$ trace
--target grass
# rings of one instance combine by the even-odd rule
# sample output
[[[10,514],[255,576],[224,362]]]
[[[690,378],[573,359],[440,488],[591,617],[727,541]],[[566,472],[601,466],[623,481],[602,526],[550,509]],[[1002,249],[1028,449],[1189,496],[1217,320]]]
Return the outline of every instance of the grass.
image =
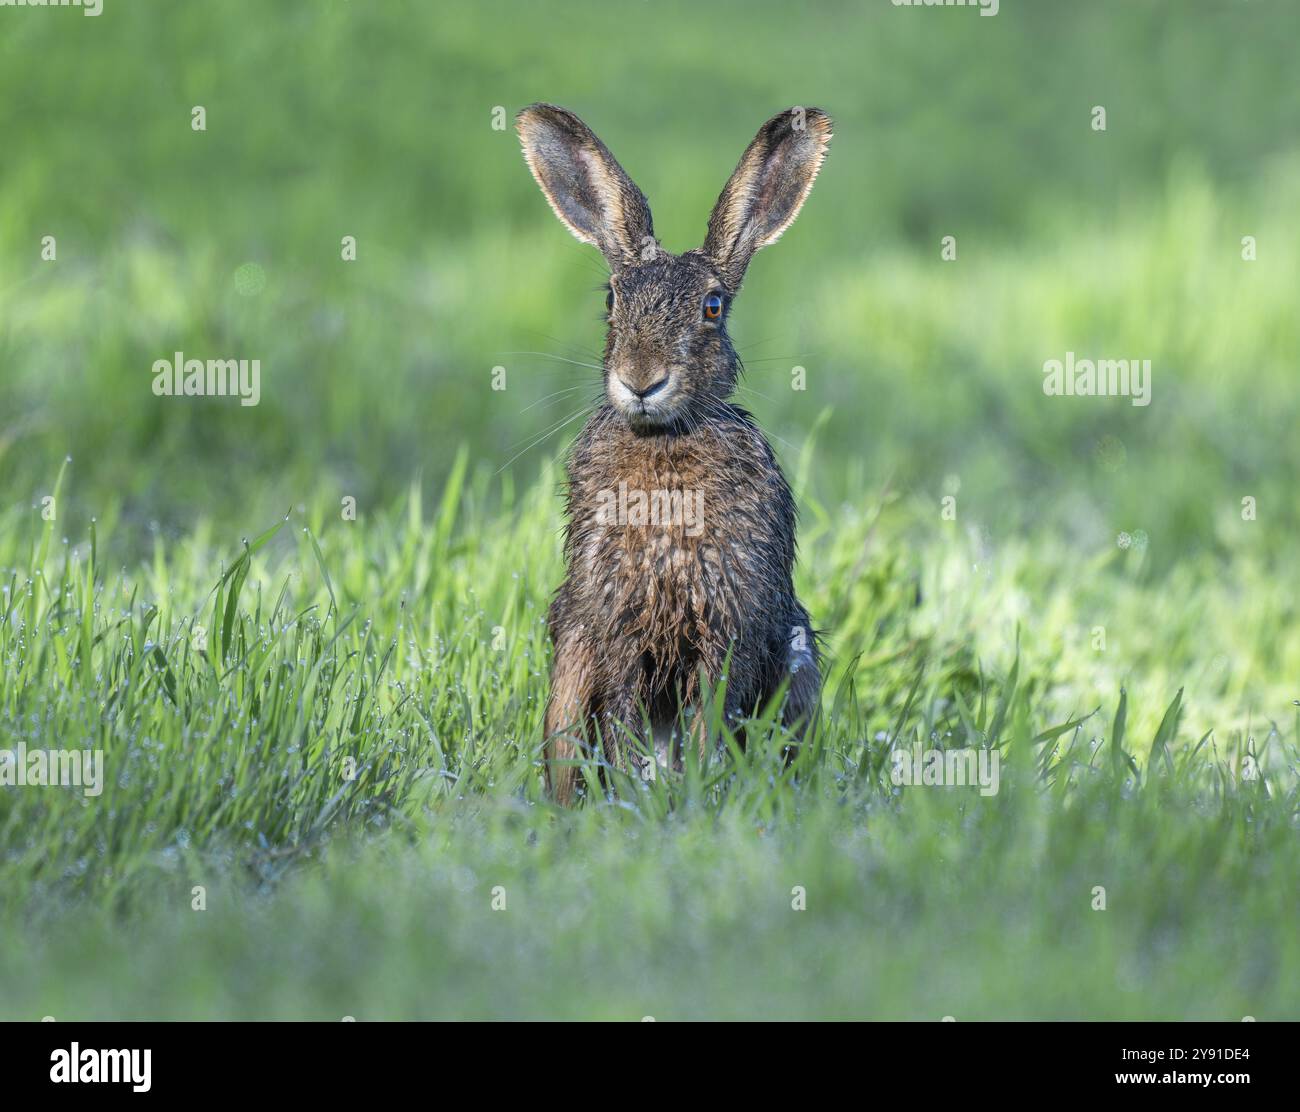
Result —
[[[247,545],[219,545],[201,531],[132,571],[112,570],[111,526],[72,546],[34,512],[5,521],[0,566],[17,569],[0,593],[0,705],[8,743],[104,749],[109,773],[102,797],[67,788],[0,792],[0,888],[11,945],[0,958],[4,1017],[273,1018],[844,1016],[1295,1018],[1299,967],[1296,708],[1271,681],[1276,652],[1297,653],[1284,588],[1261,573],[1244,597],[1207,565],[1167,594],[1140,586],[1141,552],[1115,549],[1087,561],[1044,540],[979,568],[970,536],[896,499],[831,510],[807,494],[801,590],[831,630],[825,729],[787,773],[769,720],[749,749],[565,813],[543,800],[537,751],[548,664],[542,613],[560,570],[552,483],[542,481],[499,510],[488,472],[471,473],[461,460],[425,520],[419,491],[386,512],[345,522],[324,505],[300,511]],[[1003,760],[999,793],[891,784],[891,749],[913,745],[996,748]],[[1230,650],[1199,637],[1186,615],[1235,609],[1248,628]],[[76,498],[75,466],[57,497]],[[807,911],[791,910],[796,885],[806,892]]]

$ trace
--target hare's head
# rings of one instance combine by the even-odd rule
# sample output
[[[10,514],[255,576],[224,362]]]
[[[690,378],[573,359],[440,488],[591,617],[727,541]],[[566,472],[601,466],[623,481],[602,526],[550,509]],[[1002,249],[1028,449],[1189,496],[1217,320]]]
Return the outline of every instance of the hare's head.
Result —
[[[558,217],[578,239],[601,250],[611,271],[606,297],[608,327],[604,363],[606,397],[638,433],[658,433],[707,421],[734,389],[739,363],[725,329],[729,312],[753,252],[775,241],[795,219],[816,177],[831,136],[831,119],[818,108],[794,108],[770,118],[748,147],[714,207],[703,247],[672,256],[658,245],[647,200],[596,135],[573,112],[540,103],[521,111],[517,124],[528,166]]]

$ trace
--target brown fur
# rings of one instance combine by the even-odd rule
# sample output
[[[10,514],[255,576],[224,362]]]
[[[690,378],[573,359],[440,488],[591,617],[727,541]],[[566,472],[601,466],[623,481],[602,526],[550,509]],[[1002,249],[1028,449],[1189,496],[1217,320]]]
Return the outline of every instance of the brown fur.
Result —
[[[577,793],[578,770],[569,762],[600,739],[606,763],[647,773],[643,722],[649,718],[660,763],[679,765],[681,741],[673,735],[684,708],[701,711],[701,673],[712,686],[727,672],[726,714],[736,720],[766,702],[789,680],[783,720],[799,734],[813,721],[820,698],[819,653],[807,613],[794,596],[795,506],[773,452],[750,415],[728,401],[741,366],[726,331],[727,315],[753,251],[777,239],[793,220],[812,185],[831,135],[829,118],[816,109],[793,109],[768,120],[746,152],[715,207],[704,248],[673,257],[655,242],[648,203],[605,147],[574,114],[539,104],[520,114],[519,129],[528,164],[559,217],[577,237],[601,248],[611,266],[612,306],[604,362],[606,399],[576,440],[568,465],[566,576],[548,615],[556,655],[545,722],[547,785],[556,801],[571,804]],[[667,510],[674,492],[683,497],[677,511],[653,518],[612,512],[620,492],[642,493]],[[700,714],[689,727],[691,744],[708,745]],[[710,295],[723,300],[715,320],[703,309]]]

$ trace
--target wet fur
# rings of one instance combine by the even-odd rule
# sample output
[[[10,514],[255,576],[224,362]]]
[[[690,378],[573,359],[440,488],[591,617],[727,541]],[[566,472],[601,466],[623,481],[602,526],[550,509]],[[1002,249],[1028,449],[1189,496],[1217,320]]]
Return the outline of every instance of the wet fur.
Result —
[[[741,366],[726,331],[726,319],[752,252],[778,238],[796,215],[813,182],[830,138],[829,118],[814,108],[779,114],[762,127],[717,201],[703,248],[675,256],[658,247],[646,201],[598,138],[575,116],[554,106],[536,105],[520,114],[519,127],[527,161],[556,213],[578,238],[599,247],[610,263],[613,296],[603,368],[607,398],[576,439],[567,466],[566,578],[550,607],[549,624],[555,652],[545,723],[547,785],[554,799],[570,804],[578,792],[578,770],[570,761],[599,742],[608,765],[652,775],[653,750],[660,764],[679,766],[682,744],[707,745],[700,714],[682,732],[683,708],[699,709],[701,673],[711,686],[727,671],[727,715],[736,720],[765,703],[789,681],[783,721],[800,736],[815,716],[820,696],[819,654],[808,614],[793,593],[796,511],[788,484],[765,438],[749,413],[729,402]],[[701,520],[610,521],[601,501],[625,484],[628,491],[698,491]],[[718,320],[704,319],[700,306],[712,291],[725,299]],[[657,382],[666,382],[667,402],[636,400]]]

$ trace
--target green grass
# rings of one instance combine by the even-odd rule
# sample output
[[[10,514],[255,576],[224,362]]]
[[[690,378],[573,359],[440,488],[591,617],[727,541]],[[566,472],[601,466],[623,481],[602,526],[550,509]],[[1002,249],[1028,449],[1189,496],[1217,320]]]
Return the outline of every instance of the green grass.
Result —
[[[807,493],[801,589],[830,632],[826,727],[787,773],[769,720],[748,749],[564,813],[543,800],[538,753],[548,657],[542,615],[559,570],[553,483],[541,482],[504,510],[486,509],[491,478],[457,468],[426,521],[418,491],[388,512],[344,522],[325,506],[293,514],[260,547],[219,544],[200,532],[132,571],[113,570],[111,526],[72,547],[33,512],[4,522],[0,566],[20,568],[0,594],[0,705],[9,741],[104,749],[109,772],[103,796],[87,801],[78,789],[10,789],[0,795],[0,890],[9,945],[0,959],[4,1017],[114,1017],[763,1016],[1295,1018],[1300,971],[1296,717],[1286,690],[1267,679],[1297,664],[1287,589],[1239,562],[1248,602],[1210,566],[1185,569],[1176,592],[1143,589],[1140,552],[1115,549],[1086,561],[1047,542],[1007,549],[987,567],[961,530],[899,502],[825,507]],[[999,794],[890,784],[890,749],[915,743],[996,747],[1003,759]],[[1197,631],[1223,609],[1238,615],[1240,640],[1216,645]],[[807,911],[791,910],[795,886],[806,889]],[[1105,625],[1106,649],[1093,650],[1092,626]],[[1094,886],[1106,888],[1106,910],[1092,910]],[[193,887],[206,889],[206,911],[192,909]],[[76,499],[75,468],[59,498]]]

